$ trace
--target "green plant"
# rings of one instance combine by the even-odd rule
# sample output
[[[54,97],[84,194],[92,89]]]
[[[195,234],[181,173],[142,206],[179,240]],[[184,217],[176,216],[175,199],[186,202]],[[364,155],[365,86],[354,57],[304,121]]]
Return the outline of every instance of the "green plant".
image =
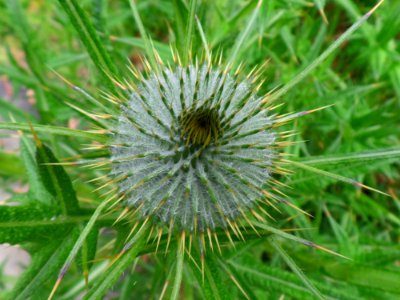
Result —
[[[32,263],[11,290],[1,295],[10,299],[73,299],[83,294],[84,299],[194,298],[221,299],[229,298],[274,299],[282,295],[295,299],[321,298],[358,299],[397,299],[400,274],[394,263],[400,252],[397,245],[400,204],[395,194],[398,190],[399,124],[393,111],[398,110],[400,85],[399,51],[396,42],[399,4],[385,3],[374,15],[374,24],[364,23],[376,8],[360,18],[359,10],[369,10],[355,1],[334,1],[324,8],[324,1],[316,1],[313,8],[303,1],[284,3],[277,1],[221,1],[206,3],[198,1],[118,1],[110,3],[100,0],[79,2],[72,0],[34,4],[23,1],[6,0],[0,7],[5,16],[0,34],[6,41],[0,70],[17,90],[24,86],[34,92],[36,114],[28,114],[8,101],[0,101],[3,117],[11,120],[0,124],[0,128],[19,131],[21,156],[1,151],[2,173],[6,184],[16,179],[29,183],[30,191],[22,196],[14,193],[8,201],[19,205],[0,207],[0,243],[22,244],[32,255]],[[233,97],[234,106],[221,94],[230,81],[239,95]],[[198,217],[186,212],[184,204],[204,204]],[[249,129],[251,139],[244,144],[240,140],[243,128]],[[190,81],[195,87],[191,90],[183,74],[206,79]],[[344,14],[354,20],[348,30],[343,30]],[[71,120],[80,120],[79,129],[64,126]],[[138,172],[142,157],[150,173]],[[193,106],[191,92],[205,101]],[[257,207],[258,212],[252,209],[263,194],[269,197]],[[278,157],[284,152],[291,156],[278,164]],[[17,56],[20,47],[25,55],[23,62]],[[142,50],[147,59],[139,59],[143,53],[133,52],[132,48]],[[263,64],[267,57],[269,68],[254,68]],[[126,56],[130,58],[131,69],[125,66]],[[166,95],[159,99],[158,88]],[[241,150],[224,149],[226,145]],[[256,78],[268,79],[259,84]],[[278,135],[288,141],[277,141]],[[40,24],[41,31],[32,30]]]

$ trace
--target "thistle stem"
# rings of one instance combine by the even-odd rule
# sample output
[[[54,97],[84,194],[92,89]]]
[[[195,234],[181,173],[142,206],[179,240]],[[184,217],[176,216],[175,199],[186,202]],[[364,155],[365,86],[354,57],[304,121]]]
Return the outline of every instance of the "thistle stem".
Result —
[[[175,277],[174,281],[173,288],[170,299],[174,300],[178,299],[182,278],[183,269],[184,255],[184,237],[180,237],[179,244],[177,250],[177,255],[176,268]]]

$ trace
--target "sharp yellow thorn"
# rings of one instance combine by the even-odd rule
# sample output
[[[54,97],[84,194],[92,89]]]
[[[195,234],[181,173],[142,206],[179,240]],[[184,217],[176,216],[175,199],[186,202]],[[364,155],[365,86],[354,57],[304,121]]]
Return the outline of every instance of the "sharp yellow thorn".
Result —
[[[276,219],[274,218],[266,211],[259,205],[258,208],[262,213],[271,219],[271,220],[276,221]]]
[[[219,242],[218,237],[216,233],[217,232],[213,232],[214,239],[217,245],[218,250],[221,255],[222,253]]]
[[[228,223],[229,227],[230,227],[237,238],[240,239],[240,237],[238,233],[237,233],[235,228],[233,226],[229,219],[230,218],[225,218],[225,221]]]
[[[97,117],[93,114],[88,112],[83,109],[82,109],[71,103],[67,102],[65,102],[66,104],[75,110],[83,114],[96,121],[97,121]]]
[[[113,226],[117,223],[129,212],[129,208],[125,208],[123,211],[114,222],[113,225]]]
[[[239,283],[234,276],[230,273],[228,274],[230,278],[238,288],[244,296],[246,299],[250,300],[250,298]]]
[[[152,236],[153,236],[154,226],[151,226],[151,227],[148,237],[146,241],[146,244],[148,244]]]
[[[137,221],[131,230],[126,239],[127,240],[129,240],[132,235],[135,231],[139,224],[139,221]]]
[[[159,228],[158,233],[157,243],[156,246],[156,250],[155,252],[157,253],[159,246],[162,235],[162,228]]]
[[[236,222],[234,222],[232,223],[239,235],[242,240],[245,241],[245,239],[241,231]]]
[[[225,233],[229,240],[232,246],[235,248],[235,245],[228,230],[226,229],[225,228]]]
[[[111,180],[107,182],[101,186],[95,189],[93,192],[98,192],[98,191],[103,189],[113,184],[113,180],[112,182]]]
[[[193,236],[191,233],[189,236],[189,245],[188,252],[191,253],[192,242]]]
[[[164,298],[167,288],[169,284],[169,280],[166,280],[165,285],[164,283],[163,288],[160,295],[159,300],[162,300]]]
[[[118,205],[120,201],[122,201],[125,197],[125,195],[123,195],[113,203],[110,207],[111,208],[113,208]],[[112,198],[116,198],[117,196],[117,194],[114,194],[116,195]],[[116,192],[115,188],[114,191]],[[105,196],[104,194],[103,196]]]
[[[349,260],[351,260],[350,258],[340,254],[332,250],[330,250],[326,248],[313,243],[307,244],[306,242],[306,245],[323,251],[339,257]]]
[[[211,232],[210,228],[207,228],[207,234],[209,241],[210,246],[212,251],[214,251],[213,245],[212,241]]]
[[[204,253],[206,252],[206,245],[205,240],[204,233],[203,231],[200,235],[200,239],[201,243]]]
[[[250,226],[257,234],[258,235],[259,235],[256,229],[248,218],[245,212],[240,208],[239,207],[239,212],[240,212],[243,218],[246,222],[246,223],[250,225]]]
[[[62,278],[58,278],[48,298],[48,300],[52,300],[61,282]]]
[[[168,232],[168,235],[166,248],[166,252],[167,254],[168,250],[171,238],[173,225],[173,221],[171,218]]]
[[[201,265],[202,281],[204,285],[204,254],[201,254]]]
[[[251,211],[251,213],[255,216],[257,220],[261,222],[265,222],[265,220],[253,209],[249,210]]]
[[[185,252],[185,231],[182,231],[180,238],[180,247],[179,252],[180,250],[183,255]]]

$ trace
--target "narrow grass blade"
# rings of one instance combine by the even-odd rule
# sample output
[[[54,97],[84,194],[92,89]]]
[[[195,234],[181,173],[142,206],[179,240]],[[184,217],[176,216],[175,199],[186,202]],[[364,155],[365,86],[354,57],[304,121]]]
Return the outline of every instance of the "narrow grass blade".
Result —
[[[206,57],[206,60],[209,61],[211,60],[211,54],[209,48],[209,47],[204,31],[200,22],[197,16],[195,16],[197,28],[199,32],[202,42]]]
[[[314,0],[314,2],[319,11],[320,14],[324,22],[327,24],[328,22],[326,15],[324,11],[325,0]]]
[[[279,244],[274,237],[270,237],[269,240],[272,246],[283,259],[290,268],[302,281],[309,290],[313,293],[316,298],[322,300],[322,299],[326,299],[314,285],[305,275],[303,272],[297,265],[294,261],[283,249]]]
[[[182,240],[181,238],[177,249],[177,256],[176,263],[175,276],[174,280],[173,287],[170,299],[174,300],[178,299],[179,295],[180,288],[182,280],[183,267],[184,257],[184,244],[184,237]]]
[[[239,36],[236,41],[234,45],[228,61],[228,66],[232,66],[237,63],[236,62],[237,57],[239,52],[250,32],[253,27],[254,24],[260,9],[263,0],[259,0],[256,7],[253,12],[249,20],[246,27]]]
[[[193,36],[193,32],[194,22],[195,12],[197,5],[197,0],[190,0],[189,9],[189,17],[187,21],[185,39],[184,50],[183,55],[184,53],[184,60],[183,62],[185,67],[187,65],[190,60],[191,51]]]
[[[129,2],[135,22],[138,27],[139,31],[144,43],[144,46],[147,57],[151,65],[154,69],[154,70],[158,71],[159,68],[157,63],[156,62],[154,54],[154,49],[140,17],[137,6],[135,2],[135,0],[129,0]]]
[[[50,279],[61,265],[63,261],[71,249],[78,235],[78,230],[75,228],[66,235],[64,239],[54,240],[45,247],[34,256],[34,260],[26,272],[22,276],[12,291],[8,299],[21,300],[31,299],[37,292],[44,289],[46,281]]]
[[[247,256],[239,261],[230,261],[229,263],[239,276],[245,281],[251,283],[250,287],[254,290],[260,289],[266,291],[277,292],[290,299],[304,299],[311,300],[315,298],[308,288],[302,283],[296,275],[291,272],[278,268],[273,267],[268,264],[260,262],[259,257]],[[321,280],[317,281],[313,280],[314,285],[322,292],[324,297],[330,300],[337,299],[356,300],[360,299],[359,295],[355,294],[353,289],[336,288],[332,288],[332,283],[328,281],[327,283]],[[269,299],[272,297],[263,297]],[[312,256],[311,259],[316,260]],[[256,297],[251,299],[257,299]],[[276,299],[276,297],[271,298]]]
[[[117,69],[113,62],[109,56],[94,28],[86,14],[76,0],[59,0],[59,2],[68,16],[78,34],[81,41],[84,45],[97,69],[103,76],[104,80],[112,91],[116,91],[115,87],[110,77],[111,76],[118,77]]]
[[[83,299],[88,300],[98,300],[104,299],[104,296],[109,290],[120,276],[134,261],[146,242],[149,226],[147,225],[142,227],[128,243],[132,246],[124,254],[115,261],[98,281],[90,290],[84,297]]]
[[[256,297],[252,291],[251,292],[251,287],[249,286],[239,278],[234,270],[228,265],[227,264],[225,260],[219,259],[218,262],[221,267],[227,274],[232,281],[239,290],[243,297],[248,300],[251,299],[255,299]]]
[[[124,36],[122,37],[114,36],[110,36],[111,41],[114,42],[128,45],[132,46],[137,47],[146,51],[146,43],[145,38],[129,37]],[[163,60],[167,60],[168,61],[172,59],[170,48],[168,45],[161,42],[156,41],[152,41],[151,45],[155,47],[154,48],[159,54]]]
[[[334,51],[356,31],[373,13],[383,2],[385,0],[381,0],[367,13],[349,28],[334,42],[318,57],[312,62],[302,71],[280,89],[276,92],[271,95],[268,99],[270,103],[279,99],[307,76],[318,66]]]
[[[53,299],[53,297],[57,289],[75,257],[91,231],[96,221],[108,203],[108,201],[103,201],[97,208],[84,228],[79,236],[79,237],[70,252],[64,264],[59,273],[58,278],[48,299],[49,300]]]
[[[298,242],[307,246],[318,249],[337,256],[348,259],[348,258],[344,256],[333,251],[318,245],[312,242],[298,237],[290,234],[278,229],[265,224],[254,221],[253,220],[253,224],[258,227],[271,232],[272,233],[283,238],[297,242]]]
[[[359,188],[364,188],[368,190],[376,192],[386,196],[390,196],[390,195],[381,191],[365,185],[359,182],[349,178],[339,175],[323,170],[310,166],[306,164],[294,161],[289,161],[290,164],[305,170],[313,172],[317,174],[321,175],[340,181],[347,183]]]
[[[363,161],[367,161],[381,159],[393,159],[400,156],[400,148],[390,148],[388,149],[380,149],[372,151],[357,153],[351,153],[343,155],[330,156],[312,157],[303,158],[300,162],[306,165],[331,165],[358,162]]]
[[[31,124],[31,125],[36,132],[48,133],[49,134],[68,136],[76,138],[82,138],[89,139],[95,141],[102,142],[106,142],[108,139],[107,135],[103,133],[98,133],[87,131],[73,129],[62,127],[47,125],[35,124]],[[0,122],[0,129],[15,130],[20,130],[26,132],[31,132],[30,124],[22,123],[6,122]]]

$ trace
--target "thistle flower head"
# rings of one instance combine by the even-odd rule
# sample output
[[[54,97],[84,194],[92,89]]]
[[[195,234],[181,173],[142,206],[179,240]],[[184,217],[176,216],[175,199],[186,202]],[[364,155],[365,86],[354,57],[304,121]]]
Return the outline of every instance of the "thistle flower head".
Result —
[[[159,72],[152,73],[138,84],[136,89],[131,91],[127,102],[121,105],[121,110],[111,148],[112,152],[112,175],[118,179],[119,192],[123,194],[123,201],[127,206],[136,208],[137,214],[143,218],[151,217],[154,223],[173,227],[179,231],[190,232],[212,230],[219,228],[229,229],[237,220],[243,218],[265,198],[263,187],[271,176],[272,165],[275,158],[274,144],[277,138],[272,128],[274,122],[263,102],[264,97],[259,97],[249,77],[242,81],[219,66],[213,68],[208,64],[183,66],[179,66],[173,69],[165,67]]]

